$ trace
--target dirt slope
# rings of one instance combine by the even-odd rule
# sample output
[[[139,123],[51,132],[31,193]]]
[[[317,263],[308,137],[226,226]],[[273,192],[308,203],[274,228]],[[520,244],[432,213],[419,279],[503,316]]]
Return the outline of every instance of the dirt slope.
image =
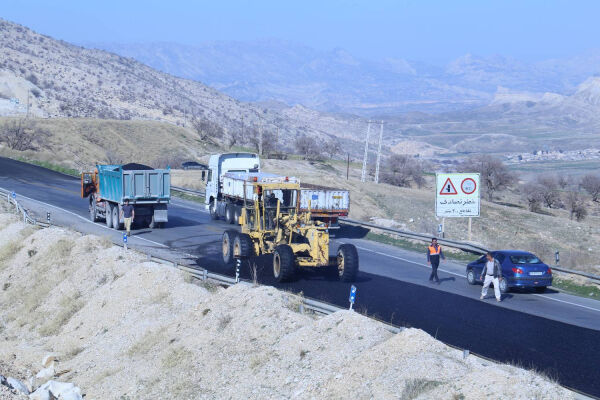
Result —
[[[381,324],[353,312],[340,312],[321,318],[299,313],[297,298],[269,287],[234,286],[228,289],[187,283],[191,280],[178,270],[146,261],[143,255],[116,247],[100,237],[85,236],[57,228],[38,230],[16,221],[15,216],[2,214],[0,221],[0,329],[3,339],[0,343],[0,360],[22,370],[38,371],[41,358],[51,351],[58,355],[58,368],[65,373],[58,379],[75,383],[92,399],[317,398],[363,398],[532,398],[559,399],[572,398],[570,393],[539,375],[507,365],[499,365],[470,356],[464,361],[461,352],[445,346],[420,330],[408,329],[396,335],[389,333]]]

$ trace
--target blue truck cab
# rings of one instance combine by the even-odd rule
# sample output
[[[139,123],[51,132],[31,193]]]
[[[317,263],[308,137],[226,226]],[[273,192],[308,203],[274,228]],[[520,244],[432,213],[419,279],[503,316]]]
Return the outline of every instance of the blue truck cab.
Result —
[[[156,228],[163,227],[168,220],[167,206],[170,200],[170,169],[156,169],[140,164],[131,163],[122,165],[97,165],[94,172],[85,172],[81,174],[81,197],[89,199],[90,220],[95,222],[104,219],[108,228],[122,229],[123,221],[121,214],[122,207],[127,199],[134,207],[135,213],[134,224]]]

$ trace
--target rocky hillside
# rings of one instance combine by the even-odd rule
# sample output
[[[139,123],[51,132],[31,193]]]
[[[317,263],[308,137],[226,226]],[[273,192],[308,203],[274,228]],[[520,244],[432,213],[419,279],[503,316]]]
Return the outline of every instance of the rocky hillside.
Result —
[[[364,124],[356,118],[348,118],[313,112],[302,107],[288,108],[284,112],[238,101],[199,82],[180,78],[158,71],[130,58],[123,57],[104,51],[83,48],[39,34],[25,27],[0,19],[0,115],[30,115],[47,118],[64,117],[78,117],[108,119],[138,119],[162,121],[190,128],[193,121],[205,119],[222,127],[225,131],[218,140],[224,141],[235,132],[243,132],[248,135],[261,125],[265,131],[279,130],[282,148],[290,147],[293,138],[301,134],[305,134],[326,140],[336,135],[345,137],[344,146],[353,148],[352,140],[358,133],[361,138],[364,133]]]

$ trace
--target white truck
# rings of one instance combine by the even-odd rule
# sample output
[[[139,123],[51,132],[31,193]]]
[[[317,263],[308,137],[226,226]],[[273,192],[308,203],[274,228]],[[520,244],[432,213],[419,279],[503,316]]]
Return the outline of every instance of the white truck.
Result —
[[[239,201],[234,201],[231,197],[223,195],[223,179],[228,172],[252,173],[260,173],[260,160],[258,154],[248,153],[228,153],[224,154],[217,154],[210,157],[205,200],[213,220],[223,216],[228,223],[233,224],[239,216],[241,211]],[[307,211],[310,203],[312,219],[321,221],[331,228],[339,228],[338,219],[348,215],[350,199],[348,191],[310,184],[301,184],[299,211]]]

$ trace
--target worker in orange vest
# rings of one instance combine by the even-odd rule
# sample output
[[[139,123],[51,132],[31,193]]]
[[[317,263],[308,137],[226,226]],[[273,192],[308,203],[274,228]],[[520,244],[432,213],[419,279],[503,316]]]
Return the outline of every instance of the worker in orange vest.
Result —
[[[432,238],[431,244],[427,247],[427,262],[432,266],[432,271],[429,279],[430,283],[434,281],[439,284],[439,279],[437,274],[437,270],[440,262],[440,258],[445,259],[441,246],[437,242],[437,238]]]

